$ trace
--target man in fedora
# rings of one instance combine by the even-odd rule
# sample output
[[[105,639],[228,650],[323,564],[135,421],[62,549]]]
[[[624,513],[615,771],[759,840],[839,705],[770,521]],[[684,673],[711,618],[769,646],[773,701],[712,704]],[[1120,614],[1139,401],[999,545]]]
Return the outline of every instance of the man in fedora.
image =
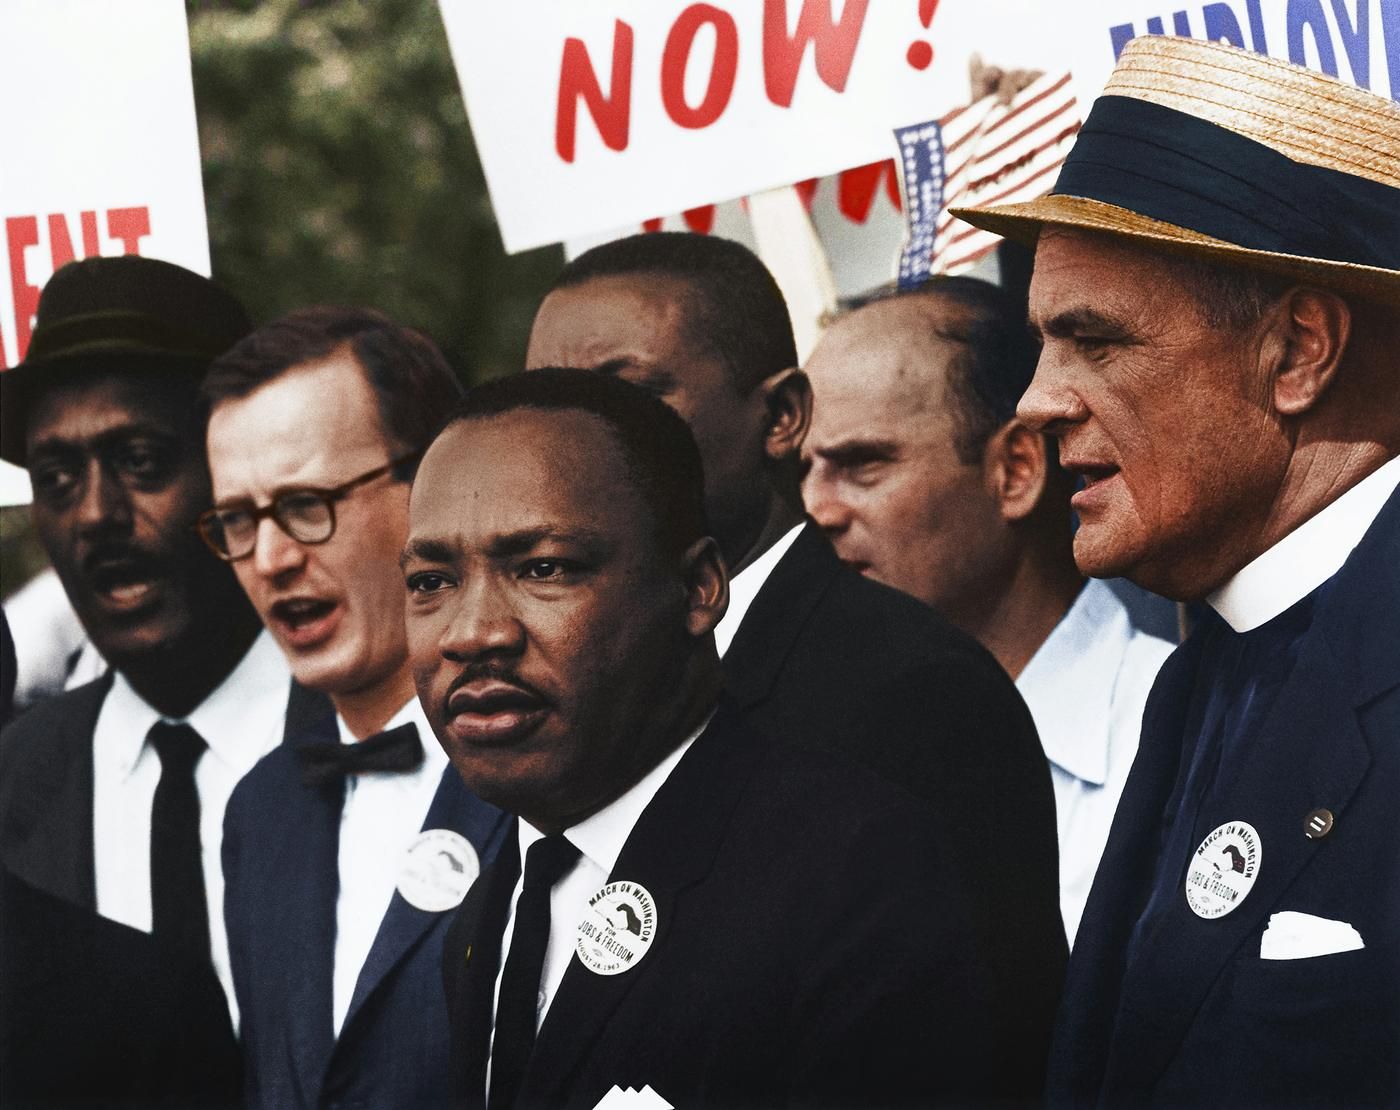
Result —
[[[247,332],[250,323],[237,300],[209,280],[170,263],[132,256],[76,261],[56,273],[41,295],[33,337],[23,363],[0,376],[1,455],[30,471],[35,528],[90,639],[112,668],[102,679],[34,706],[0,733],[0,861],[22,888],[118,923],[126,939],[110,944],[114,972],[130,965],[128,947],[171,976],[169,991],[152,984],[149,999],[195,996],[184,988],[192,976],[209,976],[218,1010],[188,1011],[176,1026],[192,1034],[212,1021],[232,1036],[219,985],[232,997],[222,911],[221,832],[224,807],[237,780],[283,738],[292,702],[289,670],[227,567],[206,550],[193,526],[210,499],[197,386],[211,359]],[[107,1047],[90,1041],[28,1048],[5,1062],[33,1077],[32,1098],[110,1096]],[[148,1012],[144,997],[116,991],[121,979],[91,975],[92,1010],[124,1034]],[[158,1075],[129,1077],[129,1098],[167,1091]],[[44,1010],[45,998],[29,996],[4,1002]],[[114,936],[105,925],[72,935]]]
[[[1215,44],[1151,36],[1131,42],[1087,120],[1051,196],[1033,202],[959,214],[981,226],[1037,244],[1029,315],[1045,343],[1036,374],[1018,409],[1022,420],[1059,438],[1061,463],[1081,476],[1075,558],[1086,574],[1121,575],[1175,599],[1206,602],[1206,618],[1163,668],[1146,708],[1141,743],[1079,931],[1052,1052],[1049,1092],[1052,1105],[1394,1105],[1400,1098],[1400,591],[1400,312],[1400,106],[1316,73]]]

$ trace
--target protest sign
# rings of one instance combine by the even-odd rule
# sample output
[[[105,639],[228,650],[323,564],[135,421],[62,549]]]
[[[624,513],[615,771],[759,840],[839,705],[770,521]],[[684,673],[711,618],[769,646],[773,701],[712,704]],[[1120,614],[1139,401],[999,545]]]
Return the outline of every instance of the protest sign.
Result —
[[[1068,62],[1073,69],[1082,102],[1088,104],[1100,93],[1124,44],[1138,34],[1172,34],[1228,43],[1324,72],[1381,95],[1400,101],[1400,0],[1220,0],[1165,4],[1157,0],[1084,0],[1066,9],[1063,18],[1070,32]]]
[[[180,0],[7,0],[0,8],[0,103],[10,106],[0,114],[0,224],[4,233],[4,281],[0,283],[0,353],[5,367],[20,361],[27,347],[39,293],[54,269],[75,257],[134,253],[166,259],[207,274],[210,266],[185,14]]]
[[[893,127],[940,115],[968,98],[968,58],[977,50],[1004,67],[1047,67],[1044,6],[1032,0],[790,0],[730,0],[717,4],[661,0],[536,0],[531,5],[483,4],[466,0],[440,0],[444,21],[504,243],[509,251],[575,238],[887,159]]]
[[[7,106],[0,114],[0,236],[0,368],[17,364],[27,349],[40,291],[55,269],[74,258],[131,253],[166,259],[208,275],[210,264],[185,12],[179,0],[6,0],[0,7],[0,104]],[[0,478],[0,504],[28,500],[22,474],[8,469]]]

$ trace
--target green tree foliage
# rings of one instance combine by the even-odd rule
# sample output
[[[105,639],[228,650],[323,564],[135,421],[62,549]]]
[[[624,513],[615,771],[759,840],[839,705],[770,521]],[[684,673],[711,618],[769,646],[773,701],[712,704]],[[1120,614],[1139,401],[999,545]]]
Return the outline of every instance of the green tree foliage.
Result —
[[[191,46],[213,264],[216,277],[241,296],[259,322],[306,304],[334,302],[371,305],[432,335],[467,382],[519,369],[532,312],[563,260],[557,247],[507,258],[501,245],[437,6],[433,0],[342,0],[312,4],[290,0],[210,4],[189,4]]]

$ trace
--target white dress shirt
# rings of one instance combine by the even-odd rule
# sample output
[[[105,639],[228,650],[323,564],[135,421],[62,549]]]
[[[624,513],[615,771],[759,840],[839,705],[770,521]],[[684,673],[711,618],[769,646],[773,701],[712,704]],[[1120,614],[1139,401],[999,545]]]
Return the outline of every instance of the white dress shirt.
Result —
[[[1400,457],[1391,459],[1269,548],[1206,598],[1207,602],[1237,633],[1252,631],[1287,610],[1334,575],[1359,543],[1400,483]]]
[[[196,767],[195,780],[200,803],[200,830],[213,965],[227,996],[236,1029],[237,1019],[223,911],[224,887],[221,865],[223,818],[228,799],[238,781],[282,740],[291,679],[289,667],[267,631],[261,632],[227,679],[184,719],[209,745]],[[118,671],[99,713],[93,735],[94,777],[94,859],[98,913],[148,933],[152,928],[150,857],[151,810],[161,773],[159,755],[145,741],[150,728],[163,717],[140,697]]]
[[[575,952],[576,928],[586,913],[589,898],[607,882],[624,845],[644,810],[709,722],[709,717],[632,788],[601,810],[562,834],[581,852],[572,869],[552,887],[550,898],[550,928],[537,1003],[536,1026],[538,1030]],[[494,1013],[499,1000],[502,976],[513,936],[517,903],[523,889],[524,865],[530,847],[546,835],[523,820],[518,822],[518,839],[522,871],[511,896],[511,910],[504,930],[501,960],[494,991],[492,1039],[494,1043]],[[487,1089],[489,1093],[490,1073],[488,1060]]]
[[[346,793],[341,815],[338,856],[339,892],[337,901],[333,985],[333,1017],[336,1036],[340,1034],[353,997],[355,986],[394,894],[408,849],[420,832],[449,760],[427,722],[418,700],[415,696],[384,727],[383,732],[413,722],[424,748],[424,762],[413,772],[373,772],[346,776]],[[342,744],[358,742],[338,715],[337,723]]]
[[[756,596],[778,563],[806,525],[805,521],[786,533],[752,563],[729,580],[729,603],[725,614],[714,630],[717,652],[722,659],[737,633],[744,617]]]
[[[1067,937],[1072,945],[1117,806],[1138,747],[1144,705],[1161,665],[1174,649],[1173,644],[1133,628],[1126,609],[1104,582],[1091,579],[1015,682],[1029,707],[1050,765],[1056,807],[1059,844],[1060,905]]]

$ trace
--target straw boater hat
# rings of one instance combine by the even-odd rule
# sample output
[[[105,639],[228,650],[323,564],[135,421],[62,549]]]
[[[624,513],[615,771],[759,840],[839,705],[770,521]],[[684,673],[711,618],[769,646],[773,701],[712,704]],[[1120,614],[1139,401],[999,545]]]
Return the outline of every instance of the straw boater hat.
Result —
[[[1102,95],[1096,100],[1050,194],[1034,201],[977,209],[953,209],[953,214],[976,226],[1032,246],[1043,226],[1082,228],[1129,238],[1150,247],[1274,274],[1400,306],[1400,105],[1330,77],[1233,47],[1181,38],[1146,36],[1127,44]]]

